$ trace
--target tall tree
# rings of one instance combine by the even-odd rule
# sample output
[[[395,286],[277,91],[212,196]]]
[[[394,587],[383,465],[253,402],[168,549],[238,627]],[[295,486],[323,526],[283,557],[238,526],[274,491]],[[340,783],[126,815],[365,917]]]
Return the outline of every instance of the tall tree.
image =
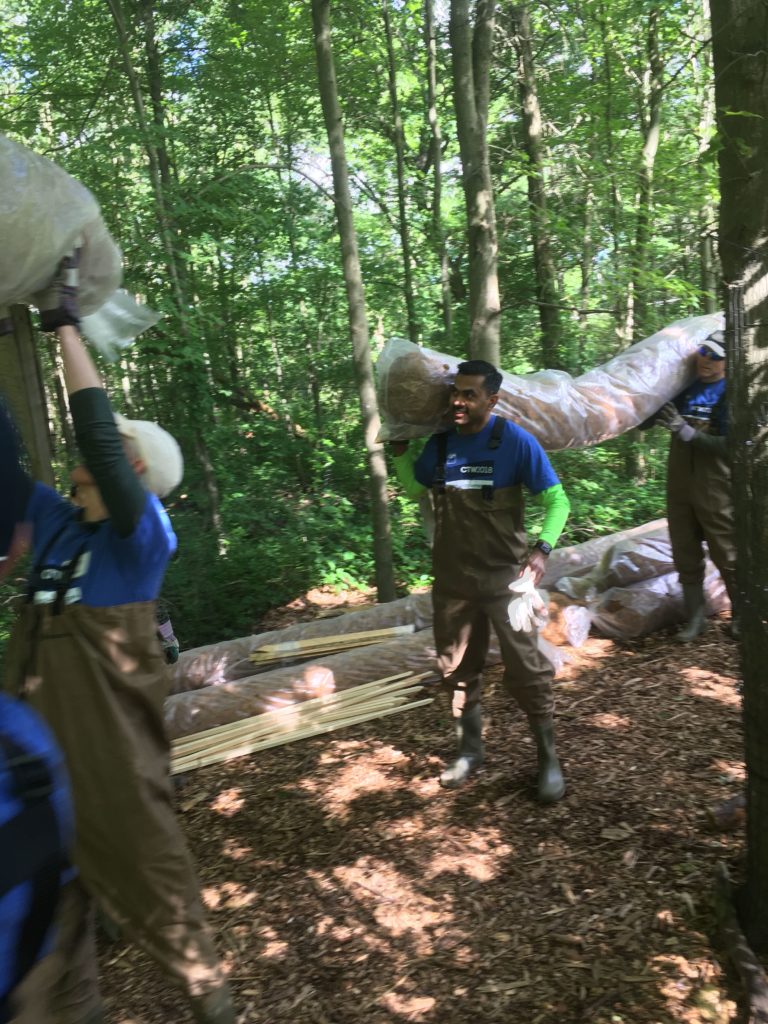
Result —
[[[747,774],[747,860],[745,885],[740,904],[742,923],[754,949],[768,951],[768,761],[765,738],[768,727],[768,689],[765,685],[765,666],[768,661],[768,449],[767,441],[768,377],[768,48],[768,5],[762,0],[711,0],[721,191],[720,226],[720,257],[728,296],[727,329],[730,350],[729,411],[736,519],[738,612],[742,626],[743,707]]]
[[[642,74],[639,93],[639,109],[642,141],[637,178],[635,237],[632,252],[632,275],[628,291],[625,333],[628,340],[641,338],[652,332],[648,312],[651,286],[646,272],[652,226],[654,170],[660,139],[664,68],[659,45],[659,10],[654,7],[649,11],[646,29],[646,47],[647,63]]]
[[[409,220],[406,198],[405,163],[405,136],[397,86],[397,72],[389,7],[391,0],[381,0],[383,21],[387,55],[388,87],[393,123],[393,141],[395,150],[398,205],[398,221],[403,263],[403,281],[408,323],[409,338],[414,344],[418,344],[420,337],[420,330],[416,316]]]
[[[442,216],[442,171],[443,145],[442,130],[437,105],[437,44],[434,7],[434,0],[424,0],[424,34],[427,56],[426,68],[427,84],[427,116],[430,129],[430,152],[429,161],[432,167],[433,181],[431,230],[432,244],[440,262],[441,304],[445,341],[450,348],[453,330],[453,316],[450,277],[451,271]]]
[[[542,117],[536,81],[530,17],[526,6],[513,8],[514,36],[518,59],[518,75],[522,116],[521,123],[523,147],[527,157],[526,168],[537,304],[541,329],[541,348],[544,365],[549,368],[561,368],[560,348],[562,335],[559,291],[548,208],[544,143],[542,135]]]
[[[334,185],[334,196],[347,298],[351,339],[370,474],[375,568],[378,599],[382,601],[394,600],[395,591],[387,489],[387,470],[382,446],[376,440],[380,424],[374,382],[364,290],[353,215],[341,109],[338,94],[331,38],[330,15],[330,0],[312,0],[312,14],[320,96],[329,144]]]
[[[495,22],[495,0],[476,0],[473,25],[470,0],[451,0],[449,29],[451,45],[455,112],[462,166],[462,176],[468,229],[470,330],[469,353],[498,365],[500,358],[500,299],[498,275],[498,243],[487,134],[489,101],[489,78]]]

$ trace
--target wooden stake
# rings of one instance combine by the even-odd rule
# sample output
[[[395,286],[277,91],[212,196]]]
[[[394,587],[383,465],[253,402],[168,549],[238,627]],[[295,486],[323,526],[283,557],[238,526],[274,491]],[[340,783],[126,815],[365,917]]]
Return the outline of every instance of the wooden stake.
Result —
[[[278,729],[298,716],[311,717],[315,712],[338,713],[342,709],[375,697],[380,694],[395,694],[413,687],[413,693],[421,688],[418,684],[432,674],[428,672],[415,675],[402,674],[304,701],[290,704],[284,707],[173,740],[172,751],[181,753],[194,749],[199,749],[223,736],[231,738],[239,733],[246,733],[262,726],[266,729]]]
[[[205,755],[192,756],[185,758],[172,758],[170,771],[174,774],[227,761],[281,745],[313,737],[340,728],[387,716],[433,703],[433,698],[427,698],[387,710],[355,716],[341,723],[328,723],[301,731],[286,737],[279,737],[252,743],[245,742],[234,748],[224,749]]]

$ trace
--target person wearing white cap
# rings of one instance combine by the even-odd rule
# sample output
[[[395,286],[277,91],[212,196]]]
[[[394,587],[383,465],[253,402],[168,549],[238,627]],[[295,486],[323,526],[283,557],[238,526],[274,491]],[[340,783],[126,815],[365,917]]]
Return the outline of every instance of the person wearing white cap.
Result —
[[[703,542],[707,544],[710,557],[720,572],[735,610],[735,562],[736,556],[730,470],[727,447],[726,392],[726,355],[723,331],[715,331],[703,342],[696,354],[696,380],[672,402],[663,406],[653,418],[653,423],[664,427],[672,433],[667,472],[667,512],[673,558],[682,588],[687,622],[677,635],[680,642],[690,642],[706,629],[706,605],[703,585],[705,568]],[[730,627],[733,635],[738,634],[735,613]]]
[[[72,786],[76,833],[73,859],[79,873],[62,891],[55,948],[22,981],[13,996],[12,1024],[101,1024],[104,1020],[96,972],[92,906],[94,899],[127,936],[136,941],[183,991],[195,1020],[204,1024],[235,1024],[234,1008],[202,906],[192,861],[173,809],[162,707],[168,687],[164,656],[156,632],[155,605],[167,564],[177,542],[160,499],[180,483],[183,471],[182,453],[172,436],[155,424],[114,416],[100,378],[77,331],[76,257],[66,263],[51,290],[38,301],[43,329],[55,330],[63,360],[71,413],[83,462],[73,470],[74,503],[26,475],[18,461],[0,476],[0,488],[31,536],[32,564],[26,602],[12,632],[5,665],[5,687],[27,701],[45,717],[63,751]]]

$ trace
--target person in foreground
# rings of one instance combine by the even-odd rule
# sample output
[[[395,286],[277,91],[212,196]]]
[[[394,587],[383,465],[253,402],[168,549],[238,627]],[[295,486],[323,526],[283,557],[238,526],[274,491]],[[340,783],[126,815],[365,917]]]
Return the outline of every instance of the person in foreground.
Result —
[[[391,442],[396,472],[405,491],[413,499],[432,489],[435,511],[433,608],[438,667],[445,685],[452,691],[452,710],[458,743],[458,759],[440,775],[444,788],[459,788],[483,761],[481,696],[481,675],[488,651],[491,624],[499,639],[504,667],[503,685],[527,715],[536,743],[538,762],[537,797],[546,804],[561,799],[566,789],[555,747],[553,723],[552,667],[537,647],[537,633],[514,629],[509,620],[510,585],[529,567],[537,585],[544,572],[548,555],[559,539],[570,508],[567,497],[540,444],[522,428],[493,414],[502,378],[499,370],[481,359],[460,363],[449,401],[454,428],[430,438],[415,463],[407,442]],[[524,524],[523,486],[545,506],[545,518],[539,539],[530,551]]]
[[[733,609],[731,633],[737,635],[735,571],[736,554],[730,472],[726,431],[726,363],[723,331],[715,331],[698,349],[696,360],[697,380],[672,401],[664,405],[641,429],[659,424],[671,432],[667,478],[667,514],[673,558],[682,588],[687,623],[677,635],[681,642],[691,642],[706,629],[706,603],[704,591],[705,560],[703,546],[705,540],[711,558],[723,578]]]
[[[18,1024],[96,1024],[105,1020],[98,989],[93,933],[92,898],[182,988],[197,1022],[234,1024],[236,1014],[202,909],[192,861],[173,811],[162,711],[167,688],[165,661],[156,633],[155,602],[176,539],[159,500],[180,482],[183,468],[180,450],[172,437],[156,425],[116,418],[77,329],[75,259],[70,260],[49,292],[38,299],[43,329],[56,331],[63,360],[70,407],[83,463],[72,472],[79,506],[27,477],[18,461],[6,471],[0,490],[31,531],[32,566],[26,602],[13,630],[6,658],[5,689],[25,700],[45,717],[63,752],[72,787],[76,830],[73,860],[80,874],[64,887],[58,912],[56,948],[26,976],[15,992],[11,1019]]]

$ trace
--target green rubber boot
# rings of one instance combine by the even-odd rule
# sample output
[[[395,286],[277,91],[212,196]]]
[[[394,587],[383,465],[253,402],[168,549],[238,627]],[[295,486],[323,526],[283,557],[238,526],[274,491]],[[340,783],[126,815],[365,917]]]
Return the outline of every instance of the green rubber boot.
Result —
[[[679,643],[689,643],[705,631],[707,627],[706,612],[706,605],[703,584],[682,584],[684,604],[687,622],[685,626],[681,628],[676,638]]]
[[[443,788],[452,789],[458,788],[466,782],[470,775],[483,762],[482,725],[482,712],[480,704],[476,704],[455,720],[456,733],[458,744],[458,759],[440,775],[440,784]]]
[[[553,722],[549,721],[544,723],[531,723],[532,732],[536,742],[538,770],[537,783],[537,796],[539,801],[543,803],[553,803],[558,801],[564,796],[566,788],[560,763],[556,752]]]
[[[231,997],[231,991],[228,985],[225,985],[203,996],[196,997],[190,1000],[190,1005],[194,1019],[199,1024],[236,1024],[236,1016]]]

